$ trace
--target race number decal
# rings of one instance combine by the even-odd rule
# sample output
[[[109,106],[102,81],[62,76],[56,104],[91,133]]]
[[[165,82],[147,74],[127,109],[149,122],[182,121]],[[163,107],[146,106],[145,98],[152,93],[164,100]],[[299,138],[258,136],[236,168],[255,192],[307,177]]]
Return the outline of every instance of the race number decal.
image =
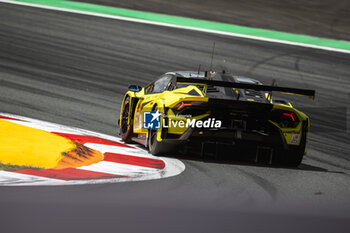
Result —
[[[299,144],[300,134],[293,134],[291,138],[290,143],[292,145],[298,145]]]

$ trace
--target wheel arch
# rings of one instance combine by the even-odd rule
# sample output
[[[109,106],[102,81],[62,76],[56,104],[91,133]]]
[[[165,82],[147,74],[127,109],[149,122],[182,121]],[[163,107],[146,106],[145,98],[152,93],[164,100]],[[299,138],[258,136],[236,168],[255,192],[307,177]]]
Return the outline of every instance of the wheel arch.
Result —
[[[130,103],[131,107],[129,111],[130,119],[127,121],[130,122],[130,120],[134,120],[134,116],[136,107],[138,102],[140,98],[131,96],[130,93],[126,93],[123,99],[121,106],[119,121],[119,126],[121,123],[122,116],[124,104],[127,98],[129,97],[130,99]]]

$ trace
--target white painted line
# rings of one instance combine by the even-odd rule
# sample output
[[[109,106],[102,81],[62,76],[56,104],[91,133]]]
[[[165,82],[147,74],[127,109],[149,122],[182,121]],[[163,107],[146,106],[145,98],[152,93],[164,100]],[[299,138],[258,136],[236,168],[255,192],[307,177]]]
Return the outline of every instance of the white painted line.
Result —
[[[0,0],[0,2],[17,5],[27,6],[32,7],[50,10],[79,14],[92,16],[105,18],[125,21],[153,25],[180,29],[196,31],[228,36],[256,40],[275,43],[290,45],[302,47],[310,48],[343,53],[350,54],[350,50],[334,48],[316,45],[302,43],[276,39],[254,36],[236,33],[219,31],[210,29],[205,29],[194,27],[178,25],[139,19],[127,17],[111,15],[78,10],[49,6],[30,3],[20,2],[9,0]]]

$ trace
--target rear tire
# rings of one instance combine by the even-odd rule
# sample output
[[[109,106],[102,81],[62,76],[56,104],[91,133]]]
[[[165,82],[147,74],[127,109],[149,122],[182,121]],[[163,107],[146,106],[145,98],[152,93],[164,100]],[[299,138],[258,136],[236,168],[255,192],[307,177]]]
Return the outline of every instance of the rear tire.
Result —
[[[122,117],[120,121],[120,135],[123,141],[127,143],[128,143],[132,142],[131,137],[132,139],[133,133],[133,123],[131,118],[129,121],[130,106],[131,106],[130,102],[130,98],[128,95],[125,100],[123,105],[122,112]]]
[[[299,146],[289,146],[292,148],[288,150],[282,150],[280,156],[282,165],[290,167],[298,167],[301,163],[304,156],[306,145],[307,136],[308,130],[308,126],[307,121],[303,122],[303,127],[301,140]]]
[[[282,162],[281,160],[282,165],[289,167],[297,167],[301,164],[304,154],[304,150],[300,150],[299,148],[296,149],[283,151],[282,158]]]
[[[148,149],[150,153],[157,156],[161,154],[160,148],[161,144],[160,146],[161,143],[157,141],[157,131],[159,130],[150,129],[148,132]]]
[[[161,149],[160,151],[161,144],[162,143],[157,141],[157,137],[158,129],[149,129],[148,132],[148,139],[147,143],[149,152],[152,154],[157,156],[161,154]],[[153,105],[152,111],[157,111],[158,108],[156,104],[154,107]],[[159,130],[161,130],[160,128]]]

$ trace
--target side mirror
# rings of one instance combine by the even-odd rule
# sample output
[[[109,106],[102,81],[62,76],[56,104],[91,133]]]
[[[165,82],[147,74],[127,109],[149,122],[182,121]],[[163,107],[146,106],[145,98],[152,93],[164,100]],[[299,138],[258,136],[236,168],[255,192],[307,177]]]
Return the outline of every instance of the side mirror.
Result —
[[[273,104],[286,105],[292,107],[293,107],[291,103],[284,100],[273,100]]]
[[[142,89],[143,88],[137,85],[130,85],[128,88],[129,91],[138,92],[140,92]]]

